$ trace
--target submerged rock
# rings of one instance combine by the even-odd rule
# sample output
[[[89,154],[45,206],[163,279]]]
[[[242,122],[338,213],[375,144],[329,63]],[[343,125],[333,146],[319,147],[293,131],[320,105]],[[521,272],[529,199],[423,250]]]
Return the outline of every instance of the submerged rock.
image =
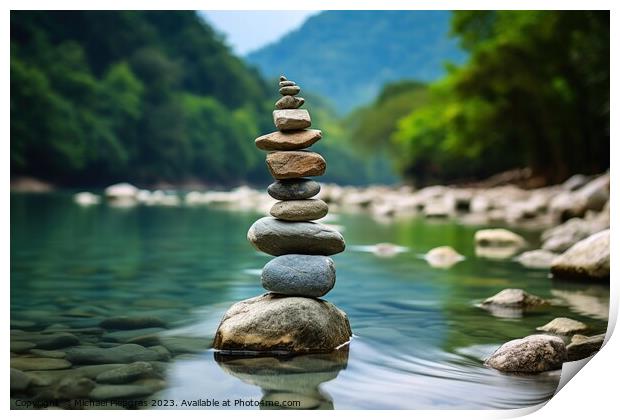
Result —
[[[566,347],[562,339],[558,337],[549,335],[531,335],[524,338],[510,341],[504,344],[491,355],[485,362],[486,365],[501,371],[510,372],[537,373],[561,368],[563,362],[567,360],[567,352]]]
[[[449,246],[442,246],[433,249],[427,252],[425,256],[425,260],[433,267],[440,268],[449,268],[461,261],[465,259],[465,257]]]
[[[276,256],[287,254],[332,255],[344,251],[345,247],[344,239],[339,232],[319,223],[311,222],[288,222],[269,217],[265,217],[256,221],[250,228],[247,235],[248,239],[257,250]]]
[[[600,350],[604,342],[605,334],[599,334],[594,336],[574,335],[572,338],[571,342],[567,347],[568,361],[574,361],[589,357]]]
[[[331,303],[318,299],[299,297],[286,297],[269,293],[235,303],[225,314],[215,334],[214,349],[235,352],[315,353],[330,352],[350,340],[351,332],[348,316]]]
[[[510,307],[520,308],[524,308],[538,306],[548,304],[546,300],[537,296],[528,293],[521,289],[504,289],[495,295],[486,299],[482,303],[482,305],[490,305]]]
[[[580,278],[605,279],[610,277],[610,230],[605,230],[589,237],[577,243],[553,261],[551,267],[551,272],[557,277]]]
[[[552,261],[559,255],[552,252],[541,249],[525,252],[517,257],[515,260],[525,267],[529,268],[538,269],[548,269],[551,267]]]
[[[274,258],[266,264],[262,271],[262,284],[265,289],[277,293],[287,295],[311,297],[319,297],[324,295],[330,291],[334,286],[336,278],[336,273],[333,261],[330,257],[311,255],[288,254]]]
[[[126,363],[130,363],[138,361],[150,361],[161,360],[161,355],[155,351],[136,344],[124,344],[118,346],[109,348],[89,347],[76,347],[67,350],[67,359],[72,362],[78,364],[103,364]]]
[[[66,360],[53,358],[31,357],[19,357],[17,358],[11,358],[10,363],[11,368],[24,371],[43,370],[53,370],[66,369],[71,367],[71,363]]]
[[[543,326],[536,328],[537,330],[562,335],[569,335],[586,331],[589,327],[587,325],[581,322],[571,319],[563,317],[559,317],[554,319],[548,323]]]
[[[155,376],[155,371],[150,363],[140,361],[111,370],[103,372],[96,377],[96,381],[99,383],[122,384],[132,382],[140,378]]]
[[[27,374],[17,369],[10,368],[10,391],[22,391],[26,389],[29,385],[31,381],[31,377]]]
[[[147,328],[162,327],[166,326],[165,322],[156,317],[150,316],[119,316],[105,319],[100,324],[101,328],[121,330],[131,330]]]

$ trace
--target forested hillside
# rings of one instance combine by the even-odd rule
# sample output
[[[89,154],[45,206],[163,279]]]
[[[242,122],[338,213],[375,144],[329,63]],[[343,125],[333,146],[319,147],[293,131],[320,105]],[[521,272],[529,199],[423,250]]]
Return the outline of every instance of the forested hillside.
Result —
[[[266,76],[272,77],[284,72],[292,79],[303,81],[307,88],[330,99],[341,114],[345,114],[356,106],[367,104],[379,93],[383,84],[404,79],[415,79],[421,81],[433,81],[444,75],[446,62],[463,63],[466,54],[459,49],[457,41],[449,37],[451,11],[370,11],[358,10],[353,11],[324,11],[308,19],[301,28],[287,35],[280,40],[248,55],[249,62],[256,64]]]
[[[106,184],[120,179],[137,182],[178,181],[194,177],[215,182],[234,182],[251,177],[261,177],[265,172],[260,154],[255,153],[252,140],[258,133],[270,130],[270,92],[265,82],[239,59],[233,56],[208,25],[192,12],[11,12],[11,168],[13,174],[26,174],[64,184]]]

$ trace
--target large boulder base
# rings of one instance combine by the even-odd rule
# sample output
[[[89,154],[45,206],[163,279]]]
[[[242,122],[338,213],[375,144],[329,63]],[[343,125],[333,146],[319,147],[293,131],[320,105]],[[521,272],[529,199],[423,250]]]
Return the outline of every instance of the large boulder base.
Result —
[[[561,368],[563,362],[567,360],[567,351],[563,340],[557,336],[545,335],[531,335],[524,338],[510,341],[504,344],[491,355],[485,362],[486,365],[501,371],[506,372],[537,373]]]
[[[217,330],[214,341],[214,349],[235,353],[323,353],[330,352],[348,341],[352,334],[348,318],[345,313],[330,303],[319,299],[299,297],[288,297],[269,293],[236,303],[226,312]]]
[[[551,272],[557,277],[578,278],[605,279],[609,278],[610,272],[610,230],[608,229],[595,234],[577,243],[562,254],[553,261],[551,267]]]

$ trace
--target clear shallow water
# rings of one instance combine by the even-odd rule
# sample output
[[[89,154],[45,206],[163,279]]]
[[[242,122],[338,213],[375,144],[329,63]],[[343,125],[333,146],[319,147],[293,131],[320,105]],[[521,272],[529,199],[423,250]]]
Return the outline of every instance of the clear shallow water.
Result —
[[[505,375],[483,366],[482,360],[505,341],[534,333],[536,328],[561,315],[587,322],[593,334],[605,332],[609,287],[584,283],[568,283],[550,279],[545,270],[528,270],[511,261],[493,261],[475,258],[472,238],[477,228],[416,218],[380,223],[365,214],[341,215],[331,223],[342,225],[349,250],[335,256],[337,278],[336,287],[325,298],[347,312],[355,335],[348,348],[332,356],[309,356],[284,360],[220,360],[212,350],[176,356],[168,363],[165,375],[166,386],[152,397],[168,400],[242,400],[248,405],[232,407],[254,409],[259,401],[298,400],[307,408],[516,408],[541,403],[552,396],[559,380],[559,371],[533,376]],[[169,323],[162,336],[212,338],[222,313],[233,303],[262,293],[259,270],[271,257],[255,252],[245,239],[247,229],[260,214],[199,207],[151,207],[113,208],[105,205],[82,208],[73,203],[70,195],[11,195],[11,327],[35,332],[55,323],[75,328],[97,326],[103,318],[124,315],[153,315]],[[554,300],[554,306],[515,318],[501,318],[475,306],[478,301],[511,286]],[[420,256],[431,248],[449,244],[467,258],[448,270],[431,268]],[[391,258],[380,258],[363,247],[387,241],[408,248]],[[537,232],[522,232],[536,245]]]

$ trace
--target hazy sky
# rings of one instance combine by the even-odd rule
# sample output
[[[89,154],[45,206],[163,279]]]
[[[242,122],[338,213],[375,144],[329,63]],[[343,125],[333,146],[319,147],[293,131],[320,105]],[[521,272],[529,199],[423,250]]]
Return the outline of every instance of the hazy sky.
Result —
[[[299,27],[307,17],[319,11],[223,11],[206,11],[201,11],[202,15],[217,31],[225,34],[228,43],[238,55],[243,55],[276,40],[286,33]]]

